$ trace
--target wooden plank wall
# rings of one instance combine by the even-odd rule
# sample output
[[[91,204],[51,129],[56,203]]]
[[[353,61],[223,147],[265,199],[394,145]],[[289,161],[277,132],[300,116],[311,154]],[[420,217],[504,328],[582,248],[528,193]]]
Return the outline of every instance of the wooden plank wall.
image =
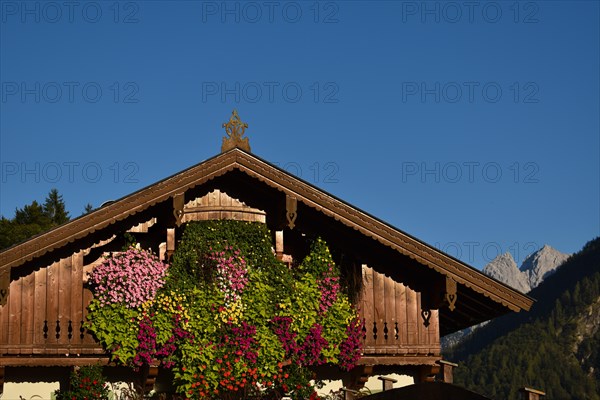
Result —
[[[264,211],[254,208],[249,207],[244,203],[231,197],[226,193],[217,189],[205,195],[188,202],[184,207],[184,213],[183,222],[203,220],[213,220],[224,219],[266,223],[266,215]]]
[[[79,252],[12,282],[10,286],[10,294],[6,305],[0,308],[0,355],[31,354],[65,355],[70,354],[98,354],[104,352],[93,338],[81,327],[86,315],[86,308],[92,297],[91,292],[83,286],[83,252]]]
[[[421,315],[420,294],[367,266],[363,266],[363,290],[359,298],[359,309],[365,324],[364,332],[364,354],[396,355],[440,355],[439,324],[438,310],[432,310],[429,327],[425,327]]]

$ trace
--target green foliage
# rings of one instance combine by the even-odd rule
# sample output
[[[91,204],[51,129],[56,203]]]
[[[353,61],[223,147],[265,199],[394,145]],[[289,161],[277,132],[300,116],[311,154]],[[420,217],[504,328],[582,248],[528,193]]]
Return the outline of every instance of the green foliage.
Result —
[[[85,366],[73,371],[70,376],[70,387],[68,391],[64,391],[56,390],[55,395],[57,400],[109,400],[109,391],[106,386],[106,382],[102,374],[102,366]]]
[[[597,312],[600,295],[600,238],[590,242],[578,253],[573,256],[537,288],[530,293],[537,301],[530,312],[510,315],[491,322],[485,326],[476,330],[474,334],[445,358],[461,362],[455,373],[455,382],[468,388],[498,399],[509,399],[518,398],[517,389],[524,386],[538,388],[546,392],[548,398],[563,399],[600,399],[600,367],[599,363],[600,341],[600,331],[586,337],[582,332],[582,320],[587,317],[592,307],[596,307]]]
[[[82,214],[83,215],[87,214],[93,211],[94,209],[92,204],[91,203],[87,203],[84,208],[84,210]]]
[[[274,268],[279,269],[271,251],[271,241],[269,232],[265,225],[256,223],[225,220],[194,222],[187,224],[182,238],[174,255],[170,273],[171,278],[170,283],[177,287],[193,287],[199,282],[213,282],[213,270],[206,267],[206,256],[213,251],[221,251],[227,246],[232,246],[240,250],[249,264],[261,268]]]
[[[43,208],[44,213],[53,225],[59,225],[69,221],[70,219],[69,214],[66,210],[62,195],[59,195],[57,189],[53,188],[49,193],[45,201]]]
[[[7,248],[14,244],[19,243],[59,225],[66,222],[70,219],[63,199],[56,189],[52,189],[49,193],[42,206],[35,200],[30,204],[15,210],[15,214],[14,219],[0,218],[0,249]]]
[[[309,367],[323,363],[337,364],[346,369],[353,367],[361,345],[356,338],[357,315],[340,285],[340,271],[333,261],[325,242],[319,239],[314,242],[309,254],[297,269],[291,269],[276,259],[273,253],[270,233],[264,224],[231,221],[188,222],[176,251],[164,285],[153,298],[138,306],[92,301],[89,310],[89,328],[119,362],[137,367],[146,364],[160,362],[166,367],[172,367],[178,392],[192,399],[279,399],[285,395],[297,400],[316,398]],[[341,348],[347,354],[340,360]]]
[[[95,335],[104,348],[110,351],[114,360],[118,360],[123,363],[127,363],[132,360],[136,353],[136,350],[139,344],[137,338],[137,330],[131,325],[141,319],[141,315],[138,310],[127,307],[123,304],[110,304],[102,307],[99,300],[93,299],[88,307],[88,322],[86,326],[90,332]]]

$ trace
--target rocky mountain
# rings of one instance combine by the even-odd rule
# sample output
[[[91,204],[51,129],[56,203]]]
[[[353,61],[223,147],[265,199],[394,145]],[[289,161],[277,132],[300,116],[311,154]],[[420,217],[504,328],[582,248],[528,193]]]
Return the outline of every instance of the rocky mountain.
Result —
[[[549,276],[563,263],[569,258],[570,254],[562,253],[548,245],[544,246],[527,257],[519,269],[510,252],[505,253],[498,256],[484,267],[482,271],[487,275],[512,287],[524,293],[527,293],[539,285],[545,278]],[[448,349],[457,345],[477,329],[485,325],[485,323],[478,325],[447,335],[441,339],[442,349]]]
[[[539,276],[544,280],[528,294],[537,300],[529,312],[511,313],[495,319],[473,331],[468,337],[456,346],[444,351],[444,358],[461,366],[455,370],[454,383],[479,392],[493,399],[518,399],[518,388],[525,386],[539,389],[546,392],[547,399],[600,400],[600,238],[596,238],[585,245],[583,249],[570,257],[558,268],[545,270],[540,264],[554,264],[561,259],[552,256],[552,249],[536,252],[522,270],[529,276]]]
[[[516,289],[526,294],[531,289],[527,275],[519,270],[510,252],[498,256],[484,267],[482,271],[483,273]]]
[[[524,293],[528,292],[539,285],[544,279],[555,271],[557,267],[563,263],[569,258],[570,254],[562,253],[548,245],[544,245],[543,247],[530,255],[524,260],[520,268],[518,268],[511,254],[508,252],[497,257],[484,267],[483,272],[487,275],[496,279]]]

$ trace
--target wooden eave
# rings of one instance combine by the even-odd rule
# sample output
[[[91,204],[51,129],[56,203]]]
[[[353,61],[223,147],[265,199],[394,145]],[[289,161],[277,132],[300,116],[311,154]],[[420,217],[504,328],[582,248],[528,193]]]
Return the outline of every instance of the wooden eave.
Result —
[[[491,318],[509,311],[529,310],[533,302],[531,298],[485,275],[479,271],[394,227],[360,210],[250,153],[234,148],[136,192],[90,213],[0,252],[0,274],[58,250],[72,243],[144,211],[155,205],[168,202],[173,196],[185,194],[188,190],[225,175],[230,171],[237,170],[285,194],[354,230],[438,273],[445,277],[449,277],[467,289],[471,297],[475,296],[489,308],[495,310]],[[445,313],[451,318],[453,313]],[[492,301],[485,301],[481,296]]]

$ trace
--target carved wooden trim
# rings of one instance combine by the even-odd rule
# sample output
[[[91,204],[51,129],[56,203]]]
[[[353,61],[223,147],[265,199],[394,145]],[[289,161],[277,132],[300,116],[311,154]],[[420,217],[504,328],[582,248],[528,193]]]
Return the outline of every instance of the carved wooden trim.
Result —
[[[173,196],[173,214],[175,218],[177,227],[181,226],[182,221],[184,213],[185,197],[183,193],[180,193]]]
[[[251,151],[248,137],[243,138],[245,131],[248,127],[247,123],[242,122],[235,109],[233,109],[229,122],[223,123],[222,127],[226,130],[227,137],[223,137],[222,143],[221,152],[225,152],[234,148],[238,147],[248,152]]]
[[[292,230],[295,226],[295,222],[297,218],[297,198],[289,195],[286,195],[286,216],[288,223],[288,227]]]
[[[189,189],[203,184],[232,170],[236,169],[276,189],[286,193],[286,195],[361,233],[439,273],[445,277],[451,277],[456,283],[472,289],[480,295],[513,311],[529,310],[533,302],[531,298],[485,276],[480,272],[393,227],[382,222],[362,211],[300,180],[288,173],[254,156],[236,148],[199,164],[104,207],[0,253],[0,271],[5,273],[11,269],[91,234],[143,211],[154,205],[182,195]]]
[[[43,255],[78,239],[88,236],[92,233],[140,212],[158,203],[164,202],[178,193],[183,193],[188,189],[204,183],[224,174],[235,168],[236,153],[242,151],[235,149],[198,164],[171,177],[167,178],[120,200],[100,208],[82,217],[68,222],[54,229],[4,251],[0,252],[0,270],[21,265],[26,262]]]
[[[430,319],[432,315],[432,314],[431,310],[427,309],[423,309],[422,311],[421,309],[421,316],[423,319],[423,323],[425,327],[429,327],[430,323]]]
[[[450,277],[446,277],[445,282],[446,284],[444,298],[447,304],[450,311],[454,311],[456,307],[457,295],[457,283]]]
[[[471,288],[498,303],[514,311],[522,309],[529,310],[533,302],[532,299],[499,282],[487,277],[477,270],[449,257],[445,254],[434,248],[421,242],[399,230],[376,219],[371,216],[296,178],[284,171],[270,165],[252,155],[240,151],[237,161],[240,165],[239,169],[267,184],[278,189],[284,188],[293,190],[298,200],[332,218],[390,247],[428,267],[444,275],[453,277],[457,282]]]

